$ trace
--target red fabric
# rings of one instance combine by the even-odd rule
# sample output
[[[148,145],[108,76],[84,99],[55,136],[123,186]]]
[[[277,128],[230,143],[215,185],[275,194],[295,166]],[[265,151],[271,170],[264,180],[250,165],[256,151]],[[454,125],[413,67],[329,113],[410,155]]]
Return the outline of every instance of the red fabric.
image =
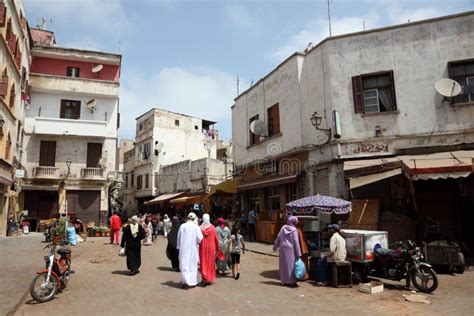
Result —
[[[111,229],[110,234],[110,243],[113,243],[114,241],[114,234],[115,236],[115,242],[118,246],[119,242],[120,229]]]
[[[122,224],[120,217],[117,215],[115,214],[111,216],[110,223],[110,229],[113,230],[117,230],[121,228]]]
[[[215,264],[216,252],[219,248],[219,242],[217,234],[214,226],[210,224],[210,226],[206,228],[200,227],[203,234],[203,238],[200,244],[199,252],[200,260],[201,273],[203,278],[209,283],[215,281],[216,277],[216,266]]]

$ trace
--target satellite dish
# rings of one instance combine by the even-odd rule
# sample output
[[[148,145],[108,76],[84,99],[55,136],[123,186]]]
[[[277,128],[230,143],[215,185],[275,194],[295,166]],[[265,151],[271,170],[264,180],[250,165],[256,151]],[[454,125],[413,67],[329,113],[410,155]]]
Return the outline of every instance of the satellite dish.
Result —
[[[97,64],[99,65],[94,66],[91,71],[94,73],[98,73],[99,72],[103,69],[103,65],[101,64]]]
[[[164,147],[164,143],[160,142],[158,142],[155,146],[155,150],[162,151],[160,150]]]
[[[86,102],[86,104],[87,108],[91,109],[95,108],[97,101],[94,99],[92,99]]]
[[[255,120],[251,122],[250,127],[250,131],[254,134],[261,136],[265,136],[266,134],[266,125],[264,121],[260,120]]]
[[[443,96],[449,98],[454,97],[460,94],[462,90],[462,89],[459,83],[454,80],[446,78],[442,78],[436,82],[435,87],[436,91]]]

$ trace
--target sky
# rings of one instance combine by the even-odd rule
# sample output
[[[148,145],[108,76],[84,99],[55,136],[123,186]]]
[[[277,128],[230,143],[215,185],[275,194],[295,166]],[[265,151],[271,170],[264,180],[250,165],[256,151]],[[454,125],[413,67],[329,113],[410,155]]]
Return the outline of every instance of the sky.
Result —
[[[329,36],[327,0],[256,0],[250,1],[206,0],[23,0],[30,26],[35,28],[40,17],[47,21],[47,29],[55,32],[58,46],[118,53],[122,55],[120,98],[121,126],[119,132],[119,138],[133,139],[135,135],[135,118],[155,107],[216,121],[220,138],[231,139],[231,107],[237,94],[237,76],[240,92],[246,90],[252,82],[256,82],[296,51],[303,51],[310,42],[314,45]],[[474,10],[474,0],[330,0],[332,34],[336,35],[360,31],[370,29]]]

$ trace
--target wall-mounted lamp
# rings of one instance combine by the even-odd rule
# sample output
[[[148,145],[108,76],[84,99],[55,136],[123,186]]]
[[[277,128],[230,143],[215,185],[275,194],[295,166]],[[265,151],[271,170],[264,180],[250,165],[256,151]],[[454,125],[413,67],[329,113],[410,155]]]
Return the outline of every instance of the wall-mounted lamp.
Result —
[[[319,130],[331,133],[331,129],[324,129],[320,128],[320,126],[322,122],[322,116],[318,115],[318,113],[316,112],[314,112],[310,119],[312,124],[315,128],[317,130]]]

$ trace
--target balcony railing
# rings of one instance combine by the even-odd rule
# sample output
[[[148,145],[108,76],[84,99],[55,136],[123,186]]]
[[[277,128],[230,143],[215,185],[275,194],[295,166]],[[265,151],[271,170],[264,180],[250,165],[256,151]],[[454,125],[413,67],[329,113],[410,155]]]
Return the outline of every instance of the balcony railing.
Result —
[[[104,170],[101,168],[85,168],[81,170],[81,177],[84,179],[103,179]]]
[[[59,168],[55,167],[43,166],[39,166],[41,167],[37,167],[33,168],[33,177],[36,178],[55,179],[60,177],[60,175]]]

